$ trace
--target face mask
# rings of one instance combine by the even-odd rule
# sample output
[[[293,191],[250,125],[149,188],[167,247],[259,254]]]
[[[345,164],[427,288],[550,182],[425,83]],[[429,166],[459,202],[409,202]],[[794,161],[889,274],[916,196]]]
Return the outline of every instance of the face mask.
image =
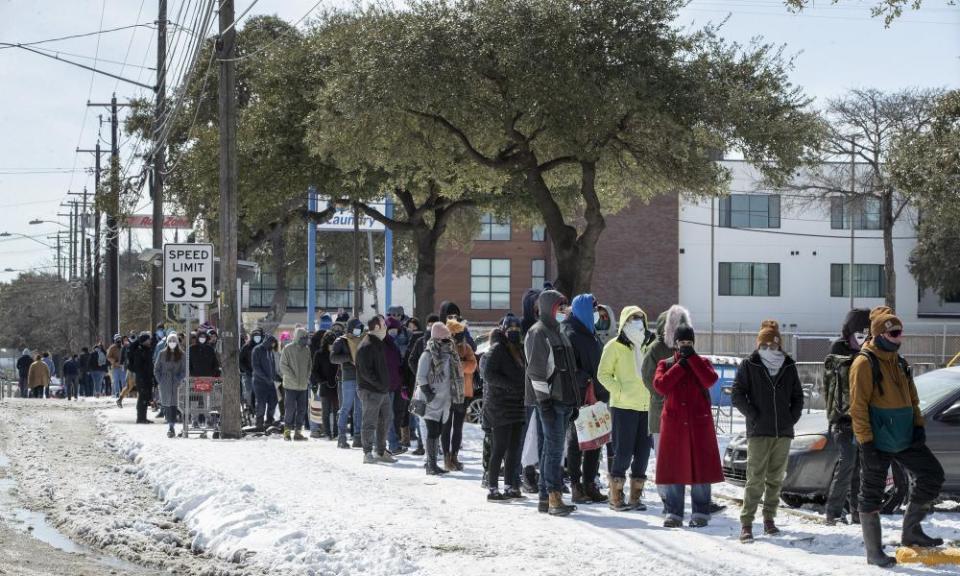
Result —
[[[638,345],[642,344],[646,336],[644,323],[641,321],[629,321],[624,327],[623,331],[633,344]]]
[[[258,344],[262,341],[262,337],[258,335],[253,337],[253,341]]]
[[[391,329],[386,332],[392,337],[396,337],[398,334],[398,330],[396,329]]]
[[[385,327],[381,325],[377,328],[373,330],[372,331],[373,335],[382,340],[386,335],[387,331]]]
[[[177,347],[177,343],[169,342],[168,341],[167,346],[170,350],[176,349]]]
[[[682,358],[688,358],[694,355],[695,351],[693,346],[689,345],[679,346],[678,350]]]
[[[515,344],[519,344],[521,335],[520,331],[514,331],[507,331],[506,335],[509,342]]]
[[[860,349],[866,341],[869,333],[863,332],[855,332],[853,335],[853,340],[856,344],[856,349]]]
[[[357,328],[352,331],[352,334],[357,337],[361,336],[363,331],[362,330],[361,328]]]
[[[299,339],[298,340],[299,345],[304,346],[305,346],[308,344],[309,340],[307,337],[303,337]]]
[[[598,311],[594,311],[593,316],[593,321],[594,325],[598,324],[600,320],[600,314]]]
[[[198,341],[201,345],[202,344],[206,343],[207,339],[203,337],[199,338],[198,337]]]
[[[873,340],[879,348],[884,351],[889,352],[897,352],[901,345],[900,343],[895,343],[887,339],[882,336],[878,336]]]
[[[555,315],[555,319],[557,323],[561,323],[565,321],[567,315],[561,312],[557,312]]]

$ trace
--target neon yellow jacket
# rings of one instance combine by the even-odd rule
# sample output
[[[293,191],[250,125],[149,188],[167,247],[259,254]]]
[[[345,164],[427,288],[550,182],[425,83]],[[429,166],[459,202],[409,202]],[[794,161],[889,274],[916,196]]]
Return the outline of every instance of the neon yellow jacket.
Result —
[[[629,348],[617,338],[609,341],[604,347],[598,371],[599,382],[610,392],[610,407],[640,411],[649,411],[650,403],[650,394],[642,379],[639,368],[640,342]],[[635,314],[642,315],[646,324],[646,314],[638,306],[627,306],[620,313],[619,331],[621,334],[628,319]]]

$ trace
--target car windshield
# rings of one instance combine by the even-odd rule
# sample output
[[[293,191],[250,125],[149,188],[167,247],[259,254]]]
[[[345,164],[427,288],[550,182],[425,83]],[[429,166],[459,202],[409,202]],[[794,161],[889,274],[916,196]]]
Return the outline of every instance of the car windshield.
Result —
[[[927,407],[935,404],[946,396],[956,391],[960,386],[960,372],[948,370],[935,370],[916,377],[915,382],[919,398],[919,406],[921,411],[926,409]]]

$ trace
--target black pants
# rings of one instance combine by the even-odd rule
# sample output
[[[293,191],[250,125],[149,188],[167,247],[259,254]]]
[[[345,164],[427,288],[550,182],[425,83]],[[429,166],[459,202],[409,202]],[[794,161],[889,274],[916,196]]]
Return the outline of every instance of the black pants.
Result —
[[[839,519],[844,513],[844,508],[847,504],[851,511],[856,511],[860,484],[859,471],[860,466],[859,457],[859,449],[854,437],[851,423],[846,421],[831,425],[830,432],[839,451],[839,457],[829,489],[826,505],[826,516]]]
[[[427,431],[429,439],[436,439],[441,437],[444,424],[434,420],[424,419],[426,423]]]
[[[339,408],[338,403],[338,399],[334,397],[321,396],[322,411],[325,430],[329,439],[337,436],[338,429],[337,420],[337,413]]]
[[[443,422],[443,427],[441,441],[441,446],[444,454],[454,454],[460,451],[462,440],[462,433],[466,411],[466,404],[461,405],[454,405],[451,409],[451,414],[447,421]]]
[[[153,391],[152,387],[143,387],[137,386],[138,395],[136,408],[137,412],[137,422],[145,422],[147,419],[147,411],[152,399]]]
[[[624,478],[628,467],[631,473],[631,477],[635,479],[646,478],[647,466],[651,449],[652,439],[648,431],[648,412],[611,407],[613,431],[612,436],[615,456],[611,476]]]
[[[497,488],[499,484],[499,477],[502,464],[505,471],[505,486],[518,489],[520,485],[518,472],[523,439],[522,435],[523,423],[517,423],[494,427],[491,434],[491,445],[488,475],[488,485],[492,488]]]
[[[894,460],[912,474],[916,481],[909,496],[909,502],[923,506],[937,498],[944,481],[944,470],[936,457],[925,444],[913,445],[900,453],[877,452],[877,457],[867,457],[866,452],[862,453],[861,472],[860,513],[871,513],[878,512],[882,505],[888,470]]]
[[[568,430],[567,437],[567,473],[572,483],[576,483],[591,484],[595,482],[599,467],[599,463],[601,454],[601,448],[596,449],[583,452],[579,449],[579,444],[575,427],[571,426]]]

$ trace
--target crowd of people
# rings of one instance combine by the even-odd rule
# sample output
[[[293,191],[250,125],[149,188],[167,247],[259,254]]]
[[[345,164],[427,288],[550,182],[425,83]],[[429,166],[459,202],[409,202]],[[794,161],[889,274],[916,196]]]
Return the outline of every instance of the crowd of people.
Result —
[[[605,504],[617,512],[644,511],[649,459],[655,453],[654,485],[663,505],[664,527],[683,527],[687,489],[690,493],[689,528],[703,528],[720,506],[711,501],[711,485],[724,480],[708,390],[719,380],[711,361],[696,352],[696,333],[688,310],[674,304],[652,324],[639,306],[625,306],[617,316],[588,293],[568,299],[555,289],[531,290],[523,298],[521,316],[507,313],[489,335],[490,344],[478,360],[476,342],[457,304],[448,301],[421,322],[397,306],[364,322],[345,313],[321,316],[318,330],[312,334],[302,327],[276,335],[257,329],[244,336],[239,361],[244,408],[253,416],[249,433],[282,432],[284,440],[328,439],[342,449],[361,449],[363,464],[394,463],[405,453],[424,458],[425,474],[440,475],[464,469],[459,457],[466,413],[480,380],[483,384],[483,481],[488,502],[505,502],[537,493],[539,512],[565,517],[584,504]],[[904,327],[890,308],[851,310],[825,362],[827,416],[840,453],[826,506],[826,523],[861,523],[868,563],[887,567],[896,561],[883,553],[878,512],[890,462],[899,462],[916,479],[904,518],[902,544],[933,547],[943,541],[926,535],[920,526],[943,482],[943,469],[925,444],[924,424],[910,370],[898,352]],[[801,417],[805,397],[795,362],[784,350],[778,323],[767,319],[758,330],[755,350],[739,365],[732,390],[732,404],[745,416],[748,447],[740,541],[754,542],[753,524],[759,507],[764,535],[778,535],[776,517],[795,425]],[[204,327],[189,336],[189,367],[181,336],[160,326],[154,331],[116,338],[108,350],[99,345],[63,363],[68,398],[82,392],[115,394],[118,406],[133,389],[137,392],[137,423],[150,423],[146,411],[152,402],[165,417],[169,437],[175,437],[179,398],[186,375],[217,377],[221,371],[214,328]],[[583,444],[574,425],[581,411],[599,402],[609,409],[610,441],[599,445]],[[21,386],[36,391],[48,384],[54,369],[44,356],[20,358]],[[607,495],[599,481],[604,460]]]

